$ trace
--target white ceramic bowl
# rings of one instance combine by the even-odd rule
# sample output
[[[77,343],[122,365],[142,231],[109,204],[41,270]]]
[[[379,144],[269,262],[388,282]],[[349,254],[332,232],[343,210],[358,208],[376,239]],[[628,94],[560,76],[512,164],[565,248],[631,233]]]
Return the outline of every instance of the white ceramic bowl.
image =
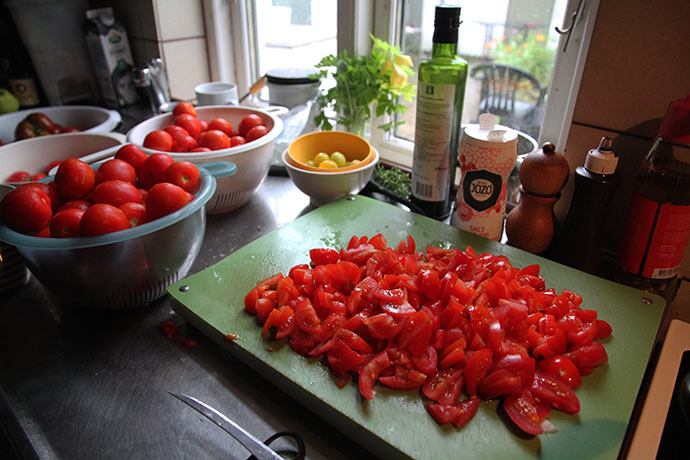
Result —
[[[197,153],[184,153],[166,152],[176,160],[184,160],[198,165],[218,161],[231,161],[238,167],[237,177],[217,179],[217,191],[206,207],[208,213],[222,213],[236,209],[248,201],[265,180],[272,162],[275,139],[282,132],[283,124],[281,119],[271,113],[247,107],[225,106],[205,106],[196,108],[198,120],[210,121],[215,118],[226,118],[236,130],[241,119],[248,114],[256,114],[263,118],[269,132],[260,138],[248,143],[228,149]],[[128,142],[138,145],[148,154],[158,153],[158,151],[142,147],[146,135],[152,131],[164,128],[172,123],[173,118],[172,114],[163,114],[151,118],[140,123],[131,129],[127,135]]]
[[[73,125],[79,128],[81,132],[110,132],[115,130],[121,121],[121,115],[116,111],[94,106],[51,106],[47,107],[42,107],[32,108],[0,115],[0,139],[5,145],[15,140],[14,134],[16,126],[28,115],[32,113],[39,112],[44,114],[49,117],[52,121],[63,126]]]
[[[291,179],[298,189],[310,197],[310,203],[315,206],[320,206],[337,199],[348,194],[357,194],[364,188],[370,179],[379,160],[379,153],[374,148],[375,156],[373,161],[361,168],[348,171],[336,172],[323,172],[309,171],[295,166],[290,158],[287,149],[282,153],[282,160]]]
[[[43,136],[0,146],[0,183],[7,183],[6,179],[15,171],[25,171],[31,174],[46,173],[47,166],[54,161],[60,161],[74,157],[80,157],[100,151],[104,151],[105,156],[113,155],[126,139],[125,135],[118,133],[102,133],[71,133],[49,136]]]

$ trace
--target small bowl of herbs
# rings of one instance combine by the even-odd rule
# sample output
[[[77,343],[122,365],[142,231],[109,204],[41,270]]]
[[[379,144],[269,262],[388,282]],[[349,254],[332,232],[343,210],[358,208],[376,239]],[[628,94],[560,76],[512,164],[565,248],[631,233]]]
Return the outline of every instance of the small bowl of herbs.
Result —
[[[396,203],[400,203],[412,211],[422,215],[426,215],[419,207],[410,201],[411,191],[412,187],[410,173],[396,166],[387,166],[379,164],[374,168],[374,173],[365,190],[365,192],[382,195],[389,201]]]

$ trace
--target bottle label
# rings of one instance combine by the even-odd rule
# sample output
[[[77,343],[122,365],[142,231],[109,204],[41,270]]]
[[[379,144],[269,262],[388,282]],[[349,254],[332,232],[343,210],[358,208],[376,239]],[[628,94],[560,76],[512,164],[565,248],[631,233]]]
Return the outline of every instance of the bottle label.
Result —
[[[23,79],[14,79],[10,80],[10,86],[12,92],[19,102],[20,106],[25,107],[35,106],[39,104],[39,97],[33,79],[29,78],[25,78]]]
[[[455,85],[427,84],[419,81],[418,86],[415,134],[415,141],[412,177],[412,194],[419,199],[429,201],[444,201],[448,196],[450,188],[449,180],[450,174],[450,151],[455,95]]]
[[[634,193],[621,245],[618,254],[618,263],[624,270],[642,277],[653,279],[664,279],[674,277],[681,263],[685,247],[690,237],[690,205],[677,205],[663,204],[649,200],[636,193]]]
[[[453,225],[459,228],[493,240],[500,240],[502,235],[507,191],[507,180],[515,164],[517,155],[517,137],[511,142],[489,142],[479,141],[468,135],[466,131],[461,140],[459,148],[459,163],[462,176],[457,198],[457,219],[453,220]]]

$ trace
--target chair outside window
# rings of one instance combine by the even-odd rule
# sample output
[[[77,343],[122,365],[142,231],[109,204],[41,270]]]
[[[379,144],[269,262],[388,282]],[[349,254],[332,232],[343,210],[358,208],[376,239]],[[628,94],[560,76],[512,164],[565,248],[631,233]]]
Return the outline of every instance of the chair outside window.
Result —
[[[481,80],[481,93],[479,107],[479,114],[489,112],[497,116],[499,123],[525,133],[537,139],[543,117],[546,90],[532,74],[516,66],[494,63],[482,63],[474,66],[470,71],[471,77]]]

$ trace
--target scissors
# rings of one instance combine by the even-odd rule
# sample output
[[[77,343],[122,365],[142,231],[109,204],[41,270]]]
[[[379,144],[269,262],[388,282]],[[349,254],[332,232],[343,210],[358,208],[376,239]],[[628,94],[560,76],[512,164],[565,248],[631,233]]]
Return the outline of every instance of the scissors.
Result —
[[[292,460],[304,460],[305,456],[305,446],[303,440],[298,434],[285,431],[276,433],[263,442],[255,437],[219,411],[205,403],[193,397],[187,395],[174,393],[170,392],[170,394],[183,402],[204,416],[229,434],[239,442],[252,454],[247,460],[284,460],[284,458],[275,451],[269,447],[272,442],[281,437],[288,437],[294,440],[297,444],[297,452],[295,456],[291,457]]]

